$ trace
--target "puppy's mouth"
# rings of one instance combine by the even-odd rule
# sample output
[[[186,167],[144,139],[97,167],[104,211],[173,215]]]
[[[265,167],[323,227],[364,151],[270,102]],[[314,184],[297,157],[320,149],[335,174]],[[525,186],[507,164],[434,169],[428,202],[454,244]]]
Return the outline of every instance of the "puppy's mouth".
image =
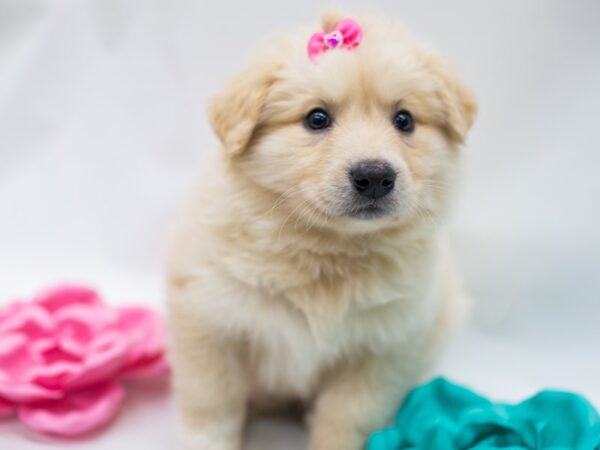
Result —
[[[345,209],[344,215],[348,217],[359,219],[367,220],[380,218],[390,214],[392,210],[392,208],[389,201],[385,200],[377,200],[373,199],[368,201],[355,201],[354,204]]]

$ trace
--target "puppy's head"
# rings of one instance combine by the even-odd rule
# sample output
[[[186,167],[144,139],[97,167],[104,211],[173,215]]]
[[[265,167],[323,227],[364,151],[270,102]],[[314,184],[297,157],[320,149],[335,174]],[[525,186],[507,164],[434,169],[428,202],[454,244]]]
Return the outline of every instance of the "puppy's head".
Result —
[[[215,97],[211,106],[212,124],[237,175],[249,178],[259,190],[272,193],[278,200],[278,208],[286,208],[301,219],[317,224],[364,230],[440,215],[447,203],[459,156],[459,147],[474,119],[476,108],[471,92],[462,84],[448,64],[410,39],[398,23],[379,18],[357,18],[365,34],[359,46],[351,50],[335,49],[322,54],[313,63],[307,56],[306,45],[308,34],[298,37],[273,37],[221,94]],[[321,28],[328,33],[343,16],[330,13],[323,16]]]

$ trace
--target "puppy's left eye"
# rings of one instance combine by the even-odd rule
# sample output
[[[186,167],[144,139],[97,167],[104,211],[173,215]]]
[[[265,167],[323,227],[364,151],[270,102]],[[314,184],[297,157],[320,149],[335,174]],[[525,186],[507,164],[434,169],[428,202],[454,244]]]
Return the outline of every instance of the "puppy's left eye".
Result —
[[[324,109],[318,108],[314,109],[308,113],[304,120],[304,124],[308,129],[318,131],[327,128],[331,125],[331,120],[329,115]]]
[[[396,115],[393,121],[396,128],[400,131],[407,133],[414,131],[415,127],[415,122],[410,112],[405,110],[400,110]]]

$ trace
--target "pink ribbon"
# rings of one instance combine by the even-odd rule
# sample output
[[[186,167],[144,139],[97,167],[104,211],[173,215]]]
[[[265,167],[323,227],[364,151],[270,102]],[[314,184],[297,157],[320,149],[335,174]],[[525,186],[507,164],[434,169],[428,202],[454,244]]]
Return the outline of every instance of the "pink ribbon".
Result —
[[[363,36],[363,31],[361,27],[357,22],[350,18],[345,18],[337,24],[332,31],[328,33],[322,32],[316,32],[309,39],[307,48],[309,57],[312,62],[316,62],[320,55],[330,50],[339,48],[350,49],[354,48],[360,44]]]

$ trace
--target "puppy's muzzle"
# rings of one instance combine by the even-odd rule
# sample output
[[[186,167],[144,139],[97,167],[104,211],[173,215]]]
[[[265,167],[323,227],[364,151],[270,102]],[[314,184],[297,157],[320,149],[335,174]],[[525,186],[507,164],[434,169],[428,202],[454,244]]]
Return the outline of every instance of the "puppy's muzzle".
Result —
[[[396,178],[396,173],[392,166],[384,160],[363,160],[354,164],[350,170],[350,180],[355,190],[362,196],[372,199],[378,199],[385,196],[394,189]]]

